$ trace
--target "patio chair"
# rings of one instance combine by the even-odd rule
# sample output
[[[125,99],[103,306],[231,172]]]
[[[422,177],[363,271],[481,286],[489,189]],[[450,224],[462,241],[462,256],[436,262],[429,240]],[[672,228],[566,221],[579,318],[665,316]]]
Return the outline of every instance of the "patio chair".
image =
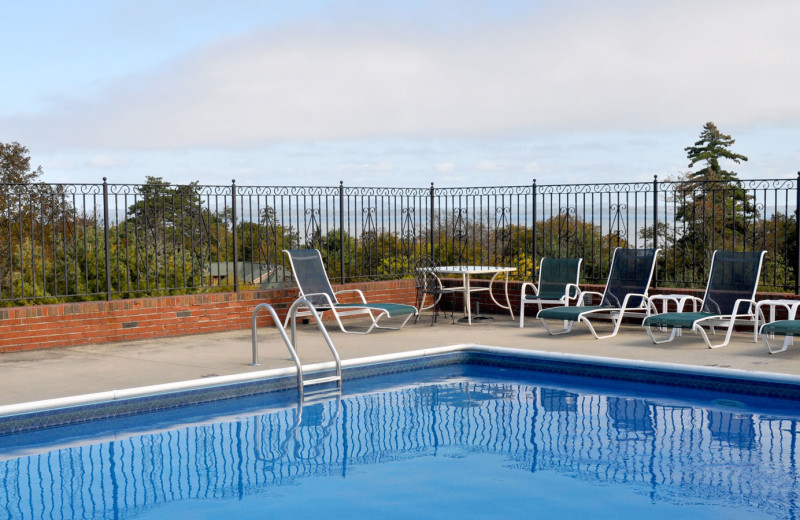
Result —
[[[761,268],[766,251],[756,252],[739,252],[716,250],[713,255],[709,277],[700,312],[670,312],[652,315],[644,320],[643,325],[654,344],[673,341],[683,327],[701,335],[709,348],[719,348],[728,344],[735,325],[742,322],[754,323],[756,315],[755,310],[756,303],[754,299],[760,275]],[[724,341],[718,344],[712,344],[704,327],[709,327],[713,335],[717,326],[727,326],[727,331]],[[672,328],[670,335],[665,339],[657,339],[652,331],[653,327]]]
[[[780,320],[762,325],[759,331],[763,341],[770,354],[773,354],[786,351],[789,346],[793,344],[793,337],[800,334],[800,320]],[[768,336],[772,336],[776,334],[781,334],[785,336],[781,347],[775,351],[769,341]]]
[[[305,298],[313,305],[318,313],[330,312],[336,320],[341,330],[346,333],[367,334],[375,328],[399,329],[403,327],[412,316],[416,316],[418,312],[414,306],[401,304],[387,303],[367,303],[362,291],[355,289],[345,290],[334,292],[327,275],[320,252],[316,249],[305,249],[301,250],[287,250],[283,251],[289,258],[295,280],[300,290],[300,297]],[[371,319],[371,323],[366,331],[353,331],[345,329],[340,318],[351,315],[368,315]],[[378,321],[383,317],[406,316],[400,327],[386,327],[378,325]],[[355,303],[340,303],[336,297],[346,293],[355,293],[361,302]],[[297,313],[297,316],[311,315],[309,313]],[[283,327],[288,325],[288,315]]]
[[[524,328],[525,306],[531,304],[536,304],[540,312],[543,304],[555,304],[568,306],[573,299],[577,303],[581,298],[581,291],[578,286],[582,259],[560,258],[551,258],[543,257],[540,262],[538,286],[528,281],[522,285],[520,297],[520,328]],[[530,288],[534,294],[525,294]]]
[[[645,316],[649,315],[650,309],[648,297],[649,286],[652,278],[659,249],[633,249],[615,248],[610,270],[604,292],[584,291],[581,295],[582,300],[586,302],[586,297],[594,295],[601,298],[600,305],[590,306],[561,306],[544,309],[538,312],[537,316],[551,335],[561,334],[570,332],[575,322],[582,322],[587,326],[596,339],[610,338],[616,335],[625,315],[644,313]],[[599,336],[591,322],[592,319],[612,320],[613,330],[611,334]],[[548,319],[569,322],[563,330],[551,330],[547,323]]]
[[[444,287],[437,273],[440,264],[433,258],[428,256],[423,256],[418,259],[414,266],[415,286],[417,293],[417,307],[420,312],[429,308],[433,309],[431,325],[435,323],[438,317],[439,309],[439,304],[444,295],[454,293],[451,288]],[[429,294],[432,299],[432,303],[426,307],[425,302]],[[454,323],[453,311],[451,308],[451,317]],[[418,321],[419,313],[415,318],[415,323]],[[455,298],[453,298],[453,306],[455,306]]]

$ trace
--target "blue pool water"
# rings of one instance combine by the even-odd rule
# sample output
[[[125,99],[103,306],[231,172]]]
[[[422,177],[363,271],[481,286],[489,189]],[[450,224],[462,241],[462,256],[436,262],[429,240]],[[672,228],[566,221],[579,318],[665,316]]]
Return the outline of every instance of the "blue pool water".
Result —
[[[455,365],[347,382],[343,397],[296,408],[292,391],[279,393],[0,437],[0,518],[26,519],[103,518],[265,518],[283,514],[298,518],[494,518],[620,518],[723,518],[798,518],[798,461],[800,408],[795,401],[542,373],[506,368]]]

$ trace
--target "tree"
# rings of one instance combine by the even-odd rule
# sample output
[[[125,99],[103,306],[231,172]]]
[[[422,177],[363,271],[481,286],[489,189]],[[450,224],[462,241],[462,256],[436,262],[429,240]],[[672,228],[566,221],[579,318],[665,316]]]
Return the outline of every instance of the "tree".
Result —
[[[689,168],[700,162],[704,162],[707,167],[692,173],[687,176],[689,180],[719,180],[724,181],[737,179],[737,173],[722,169],[719,163],[719,159],[727,159],[739,164],[743,161],[749,161],[746,156],[732,152],[729,148],[735,143],[735,139],[728,135],[722,134],[713,122],[707,122],[704,126],[699,139],[693,146],[686,147],[687,157],[690,161]]]
[[[132,278],[136,283],[137,289],[161,289],[197,285],[201,283],[202,270],[215,255],[222,261],[228,260],[227,246],[232,242],[228,236],[228,231],[217,216],[213,215],[203,206],[197,181],[186,185],[173,186],[159,177],[148,176],[146,184],[139,186],[140,197],[128,208],[127,219],[123,225],[117,228],[120,239],[125,240],[125,249],[133,249],[134,259],[128,263]]]
[[[30,184],[37,180],[44,173],[40,165],[34,171],[30,167],[30,163],[29,150],[17,142],[7,144],[0,142],[0,184]]]
[[[702,269],[709,264],[713,250],[723,248],[732,249],[742,247],[747,224],[757,217],[752,198],[741,184],[735,172],[724,169],[720,163],[723,159],[739,164],[748,160],[747,156],[733,152],[730,147],[736,142],[731,136],[721,133],[713,122],[707,122],[694,145],[685,148],[690,168],[698,164],[703,165],[699,170],[687,173],[678,183],[676,195],[678,199],[676,223],[681,223],[682,235],[675,241],[679,256],[686,265],[695,270],[695,274],[700,280],[704,279]]]
[[[43,173],[41,166],[32,170],[28,149],[17,142],[7,144],[0,142],[0,238],[0,298],[41,297],[54,292],[53,263],[46,264],[45,259],[51,259],[61,243],[69,241],[74,233],[74,210],[66,198],[64,188],[38,182]]]

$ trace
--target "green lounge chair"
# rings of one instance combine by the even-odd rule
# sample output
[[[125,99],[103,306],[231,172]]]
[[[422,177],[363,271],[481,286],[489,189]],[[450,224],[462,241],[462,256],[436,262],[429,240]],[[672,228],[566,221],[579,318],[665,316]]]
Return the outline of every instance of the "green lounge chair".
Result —
[[[794,335],[800,335],[800,320],[778,320],[778,321],[767,323],[761,326],[759,333],[770,354],[782,352],[787,350],[789,346],[793,344],[793,339]],[[768,337],[769,335],[781,334],[785,335],[782,347],[774,351]]]
[[[330,312],[336,320],[341,330],[346,333],[367,334],[375,328],[399,329],[403,327],[412,316],[416,316],[418,312],[414,306],[401,304],[387,303],[367,303],[362,291],[355,289],[334,292],[327,275],[320,252],[316,249],[305,249],[301,250],[283,250],[288,255],[294,277],[300,290],[300,297],[307,299],[315,308],[318,313]],[[339,317],[351,315],[368,315],[372,322],[366,331],[354,331],[346,330]],[[383,317],[406,316],[400,327],[385,327],[378,325],[378,321]],[[337,300],[337,296],[346,293],[356,293],[360,303],[341,303]],[[297,313],[297,317],[309,315],[311,313]],[[288,315],[284,327],[288,325]]]
[[[605,339],[616,335],[626,313],[636,315],[640,314],[649,315],[650,309],[648,297],[648,290],[652,278],[659,249],[633,249],[615,248],[608,279],[603,293],[588,291],[581,293],[584,300],[588,296],[595,295],[601,298],[600,304],[593,306],[567,306],[553,307],[541,310],[537,316],[551,335],[562,334],[570,331],[575,322],[585,323],[596,339]],[[613,333],[599,336],[591,322],[593,319],[611,320],[613,324]],[[551,330],[546,320],[557,320],[569,322],[563,330]]]
[[[538,284],[527,282],[522,285],[520,299],[520,328],[524,327],[525,305],[536,304],[540,312],[543,304],[556,304],[567,306],[573,301],[578,302],[581,297],[581,291],[578,285],[582,259],[562,258],[551,258],[543,257],[540,262],[539,277]],[[533,294],[526,294],[529,290],[533,290]]]
[[[673,340],[681,329],[686,328],[700,334],[709,348],[720,348],[729,343],[735,324],[745,322],[752,324],[755,320],[755,295],[765,252],[739,252],[718,250],[714,252],[707,285],[700,312],[670,312],[648,316],[643,323],[653,343],[665,343]],[[724,341],[718,344],[712,344],[704,327],[708,327],[713,335],[717,326],[727,326],[727,331]],[[665,339],[657,339],[652,331],[653,327],[672,328],[670,335]]]

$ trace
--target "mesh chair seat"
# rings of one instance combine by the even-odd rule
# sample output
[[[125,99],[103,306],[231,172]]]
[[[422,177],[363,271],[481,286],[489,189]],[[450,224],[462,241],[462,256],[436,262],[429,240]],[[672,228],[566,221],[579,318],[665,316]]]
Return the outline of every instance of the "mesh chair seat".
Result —
[[[416,314],[416,309],[412,306],[403,304],[385,303],[369,303],[365,304],[354,303],[350,304],[336,304],[335,309],[349,309],[366,308],[386,311],[389,317],[408,315],[409,314]]]
[[[570,307],[564,306],[560,306],[544,309],[538,313],[537,317],[541,319],[545,319],[571,321],[577,321],[582,314],[606,310],[611,310],[610,308],[598,305],[599,306],[576,306]]]
[[[793,335],[800,334],[800,321],[796,320],[781,320],[765,324],[761,329],[761,334],[788,334]]]
[[[715,314],[706,312],[669,312],[650,316],[646,318],[644,324],[659,327],[669,327],[686,328],[691,329],[694,325],[696,321],[705,319],[716,316]]]

